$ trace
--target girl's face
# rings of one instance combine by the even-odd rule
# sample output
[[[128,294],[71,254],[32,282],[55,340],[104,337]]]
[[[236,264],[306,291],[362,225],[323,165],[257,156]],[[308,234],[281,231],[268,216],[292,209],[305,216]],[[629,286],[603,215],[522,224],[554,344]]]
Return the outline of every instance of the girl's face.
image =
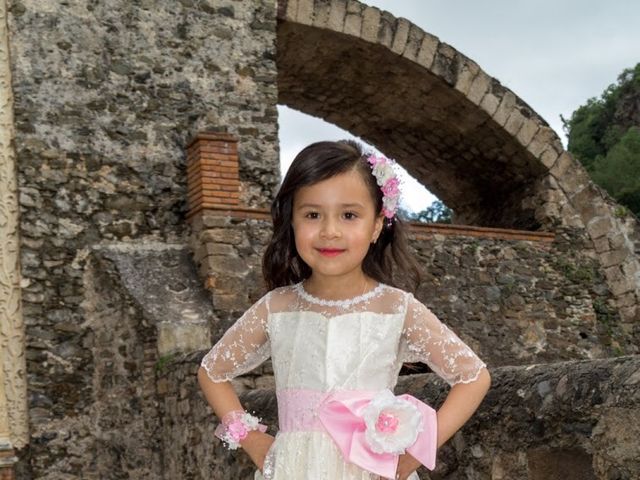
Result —
[[[359,172],[352,170],[309,186],[301,187],[295,192],[293,200],[292,223],[297,251],[302,258],[312,270],[314,275],[336,277],[360,274],[362,262],[368,251],[370,244],[378,238],[383,225],[383,214],[375,216],[375,207],[370,193]]]

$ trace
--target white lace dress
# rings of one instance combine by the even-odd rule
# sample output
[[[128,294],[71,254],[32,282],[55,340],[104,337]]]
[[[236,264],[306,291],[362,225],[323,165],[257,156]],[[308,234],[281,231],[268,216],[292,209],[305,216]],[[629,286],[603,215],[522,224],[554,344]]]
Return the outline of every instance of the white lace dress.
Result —
[[[227,331],[202,360],[202,365],[213,382],[226,381],[254,369],[271,356],[274,369],[280,428],[265,460],[263,472],[256,470],[254,479],[279,480],[372,480],[380,477],[344,460],[341,452],[326,431],[315,429],[291,429],[287,423],[293,414],[287,410],[292,392],[313,390],[320,394],[335,389],[368,390],[394,389],[403,362],[423,361],[451,386],[475,380],[486,365],[461,339],[410,293],[382,283],[369,292],[348,300],[330,301],[311,296],[300,283],[271,290],[250,307]],[[313,414],[313,405],[308,405],[308,413]],[[408,478],[418,480],[415,473]]]

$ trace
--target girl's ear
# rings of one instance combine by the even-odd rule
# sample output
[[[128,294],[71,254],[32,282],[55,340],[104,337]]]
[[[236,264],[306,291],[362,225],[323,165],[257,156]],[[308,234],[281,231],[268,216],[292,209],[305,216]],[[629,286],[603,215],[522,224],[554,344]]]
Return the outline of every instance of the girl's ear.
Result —
[[[384,222],[384,215],[382,212],[377,216],[376,217],[374,223],[374,233],[372,237],[371,243],[375,243],[377,240],[382,230]]]

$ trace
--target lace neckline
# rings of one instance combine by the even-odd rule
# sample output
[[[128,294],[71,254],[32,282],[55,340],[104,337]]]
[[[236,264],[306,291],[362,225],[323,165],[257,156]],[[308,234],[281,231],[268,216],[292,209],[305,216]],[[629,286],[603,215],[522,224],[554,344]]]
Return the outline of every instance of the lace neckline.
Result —
[[[345,299],[339,300],[330,300],[317,297],[307,292],[302,285],[304,281],[301,281],[293,286],[294,288],[301,297],[310,302],[328,306],[333,306],[346,307],[366,300],[376,295],[381,290],[384,288],[385,284],[380,281],[377,286],[371,290],[360,295]]]

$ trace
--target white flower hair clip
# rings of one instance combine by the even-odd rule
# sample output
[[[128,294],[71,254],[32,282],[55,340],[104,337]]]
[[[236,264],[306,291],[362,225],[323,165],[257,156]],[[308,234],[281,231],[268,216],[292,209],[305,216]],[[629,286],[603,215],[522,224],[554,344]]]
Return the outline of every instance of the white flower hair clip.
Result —
[[[393,167],[395,162],[381,155],[369,154],[367,160],[372,169],[372,173],[376,179],[377,183],[381,188],[383,195],[383,204],[382,211],[386,218],[393,219],[397,211],[400,195],[400,190],[399,188],[400,182]]]

